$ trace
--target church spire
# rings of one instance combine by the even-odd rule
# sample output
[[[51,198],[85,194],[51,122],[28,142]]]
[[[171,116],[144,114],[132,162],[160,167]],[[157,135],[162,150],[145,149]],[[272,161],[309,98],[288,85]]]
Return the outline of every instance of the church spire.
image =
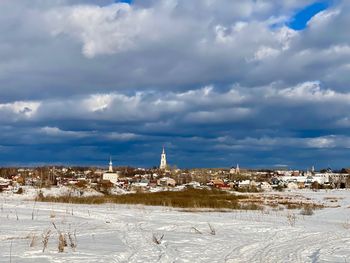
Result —
[[[167,165],[166,159],[166,155],[164,145],[163,148],[161,156],[160,167],[158,167],[162,170],[165,170]]]
[[[239,164],[237,162],[236,170],[236,174],[239,174],[240,172]]]
[[[110,155],[109,168],[108,172],[111,172],[112,174],[113,170],[113,165],[111,156]]]

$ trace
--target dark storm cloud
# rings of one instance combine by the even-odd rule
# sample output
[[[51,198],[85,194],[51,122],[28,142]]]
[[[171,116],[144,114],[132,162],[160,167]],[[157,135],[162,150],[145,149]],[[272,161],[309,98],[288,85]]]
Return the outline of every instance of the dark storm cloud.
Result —
[[[314,1],[283,1],[191,1],[173,0],[151,1],[134,0],[131,5],[112,1],[29,1],[2,1],[0,11],[0,87],[1,140],[0,157],[5,165],[19,159],[24,163],[66,162],[73,163],[100,163],[112,153],[119,163],[149,166],[157,164],[159,147],[165,143],[173,163],[182,166],[227,166],[237,161],[249,166],[287,164],[300,167],[320,160],[319,165],[328,165],[326,155],[336,156],[335,165],[346,165],[344,155],[350,146],[349,85],[350,40],[347,32],[349,4],[341,1],[310,19],[305,30],[295,31],[287,27],[295,14]]]

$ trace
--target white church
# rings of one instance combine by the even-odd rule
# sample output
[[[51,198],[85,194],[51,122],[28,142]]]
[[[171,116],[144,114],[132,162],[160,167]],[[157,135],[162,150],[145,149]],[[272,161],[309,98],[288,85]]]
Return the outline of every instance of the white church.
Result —
[[[112,159],[110,156],[109,168],[107,172],[103,173],[103,177],[102,178],[103,180],[107,180],[114,184],[116,184],[118,182],[119,174],[117,171],[116,174],[113,170],[113,166]]]
[[[164,147],[163,146],[163,150],[161,156],[160,165],[159,169],[161,170],[165,170],[167,167],[166,155]]]
[[[238,163],[235,169],[233,166],[230,170],[230,174],[240,174],[240,170],[239,165]]]

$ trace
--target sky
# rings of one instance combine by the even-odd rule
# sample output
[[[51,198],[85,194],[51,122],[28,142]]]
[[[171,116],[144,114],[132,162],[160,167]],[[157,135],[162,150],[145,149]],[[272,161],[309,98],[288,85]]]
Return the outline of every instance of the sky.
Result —
[[[350,37],[348,33],[350,2],[345,0],[323,1],[301,0],[249,0],[243,1],[221,0],[137,0],[130,1],[94,0],[1,0],[0,8],[0,165],[7,166],[19,165],[30,166],[49,164],[82,165],[107,165],[111,155],[115,165],[150,167],[159,165],[161,150],[165,146],[169,164],[182,168],[201,167],[231,167],[239,163],[241,167],[257,168],[287,166],[291,168],[306,169],[314,165],[316,169],[350,167]]]

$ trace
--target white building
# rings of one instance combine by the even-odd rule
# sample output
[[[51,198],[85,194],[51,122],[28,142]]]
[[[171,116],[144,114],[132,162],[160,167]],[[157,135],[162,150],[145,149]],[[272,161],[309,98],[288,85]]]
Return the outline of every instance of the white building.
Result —
[[[240,173],[240,169],[238,163],[235,169],[233,166],[230,170],[230,174],[239,174]]]
[[[110,156],[109,168],[108,172],[111,173],[113,173],[113,168],[112,159]]]
[[[112,160],[110,157],[109,167],[108,172],[103,173],[102,179],[105,180],[107,180],[114,184],[118,183],[119,173],[114,173],[113,171],[113,167]]]
[[[317,173],[313,175],[303,176],[282,176],[278,179],[286,183],[292,182],[299,183],[312,184],[313,182],[317,182],[320,184],[326,184],[330,182],[329,177],[330,175],[327,173],[323,174],[319,173]]]
[[[176,181],[172,178],[166,177],[164,177],[157,180],[157,185],[160,186],[173,186],[173,188],[176,184]]]
[[[163,150],[161,156],[160,167],[158,167],[162,170],[165,170],[167,166],[166,155],[164,147],[163,146]]]

